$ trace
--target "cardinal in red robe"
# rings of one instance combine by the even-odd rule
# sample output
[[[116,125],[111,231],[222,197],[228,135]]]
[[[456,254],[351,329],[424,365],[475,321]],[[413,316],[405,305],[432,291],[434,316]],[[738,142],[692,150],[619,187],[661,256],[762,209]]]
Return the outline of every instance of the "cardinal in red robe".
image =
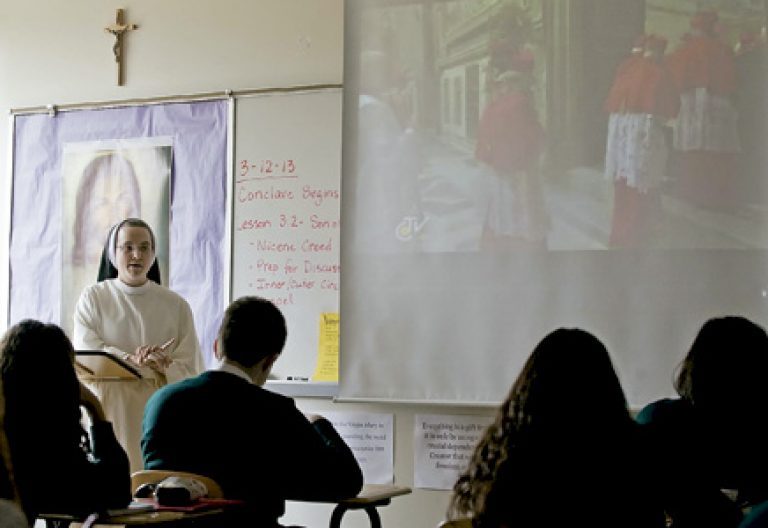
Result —
[[[483,111],[479,122],[475,156],[477,160],[485,163],[493,172],[494,185],[486,219],[483,245],[498,248],[543,247],[549,226],[539,179],[538,166],[544,143],[544,133],[537,116],[531,91],[534,56],[529,50],[523,50],[514,54],[506,65],[507,69],[497,74],[493,84],[494,93],[491,101]]]
[[[661,187],[666,179],[667,165],[666,123],[677,115],[680,107],[679,93],[669,70],[664,63],[664,54],[667,44],[666,39],[653,35],[643,38],[643,54],[634,53],[619,66],[604,108],[610,113],[606,150],[605,176],[614,182],[614,204],[609,245],[617,247],[638,247],[647,243],[661,220]]]
[[[691,36],[669,57],[669,65],[681,94],[681,109],[674,131],[674,146],[678,163],[678,193],[680,197],[698,205],[710,208],[729,210],[736,206],[738,185],[734,180],[735,155],[739,152],[738,116],[733,99],[737,86],[733,51],[719,37],[716,30],[718,21],[717,12],[706,11],[695,14],[691,21]]]

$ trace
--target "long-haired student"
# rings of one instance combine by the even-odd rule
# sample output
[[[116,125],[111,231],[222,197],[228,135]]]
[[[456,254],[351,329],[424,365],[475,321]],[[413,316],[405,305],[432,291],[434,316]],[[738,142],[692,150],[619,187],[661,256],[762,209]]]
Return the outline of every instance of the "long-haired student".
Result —
[[[39,513],[64,513],[83,514],[103,509],[124,507],[130,500],[130,477],[127,457],[115,438],[111,423],[107,421],[97,398],[77,380],[73,364],[74,348],[60,327],[31,320],[23,320],[9,329],[0,342],[0,377],[5,403],[3,426],[8,442],[14,484],[24,510],[31,523]],[[88,434],[81,427],[81,406],[86,410],[91,424]]]
[[[665,506],[675,528],[706,526],[715,527],[739,527],[744,511],[768,500],[768,461],[765,456],[768,443],[768,425],[765,418],[768,407],[768,336],[763,328],[742,317],[731,316],[711,319],[702,326],[681,365],[675,383],[679,398],[659,400],[646,406],[636,418],[648,431],[657,460],[660,484],[665,494]]]
[[[663,511],[656,499],[647,465],[639,463],[643,455],[639,429],[630,416],[624,394],[606,348],[595,336],[578,329],[559,329],[550,333],[535,347],[491,424],[477,446],[467,469],[456,482],[448,516],[452,518],[470,516],[475,527],[494,528],[569,526],[614,527],[648,527],[664,525]]]

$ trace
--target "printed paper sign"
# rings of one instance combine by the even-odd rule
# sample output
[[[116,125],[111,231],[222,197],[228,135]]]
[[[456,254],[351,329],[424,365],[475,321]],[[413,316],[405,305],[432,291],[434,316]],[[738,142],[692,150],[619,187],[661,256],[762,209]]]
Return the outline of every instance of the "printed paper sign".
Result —
[[[444,490],[451,490],[461,472],[466,468],[475,448],[485,429],[494,419],[490,416],[466,415],[416,415],[414,419],[414,487]]]
[[[321,412],[320,414],[330,421],[351,449],[361,467],[365,484],[392,484],[394,480],[393,455],[393,414],[383,414],[335,412]]]

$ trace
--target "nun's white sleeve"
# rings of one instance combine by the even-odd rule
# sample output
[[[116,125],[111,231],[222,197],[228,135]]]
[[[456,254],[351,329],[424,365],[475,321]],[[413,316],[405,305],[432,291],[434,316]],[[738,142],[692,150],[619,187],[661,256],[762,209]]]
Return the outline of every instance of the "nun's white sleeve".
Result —
[[[204,370],[204,366],[200,349],[198,338],[196,334],[192,312],[187,302],[179,297],[180,301],[179,314],[179,324],[176,342],[169,348],[169,356],[173,362],[168,366],[165,373],[168,383],[172,383],[198,374]]]
[[[88,287],[82,292],[76,305],[74,314],[73,345],[76,350],[103,350],[121,359],[127,359],[135,350],[124,350],[116,346],[106,344],[100,331],[102,319],[98,304],[98,296],[94,287]]]

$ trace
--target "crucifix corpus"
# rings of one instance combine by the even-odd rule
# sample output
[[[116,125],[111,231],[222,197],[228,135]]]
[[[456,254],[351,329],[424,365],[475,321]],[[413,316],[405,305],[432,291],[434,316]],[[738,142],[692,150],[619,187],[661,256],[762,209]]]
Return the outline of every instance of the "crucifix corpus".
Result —
[[[117,65],[117,86],[123,86],[123,38],[126,32],[134,30],[139,28],[136,24],[126,24],[124,21],[124,9],[117,9],[115,23],[111,24],[103,29],[115,37],[115,42],[113,46],[113,51]]]

